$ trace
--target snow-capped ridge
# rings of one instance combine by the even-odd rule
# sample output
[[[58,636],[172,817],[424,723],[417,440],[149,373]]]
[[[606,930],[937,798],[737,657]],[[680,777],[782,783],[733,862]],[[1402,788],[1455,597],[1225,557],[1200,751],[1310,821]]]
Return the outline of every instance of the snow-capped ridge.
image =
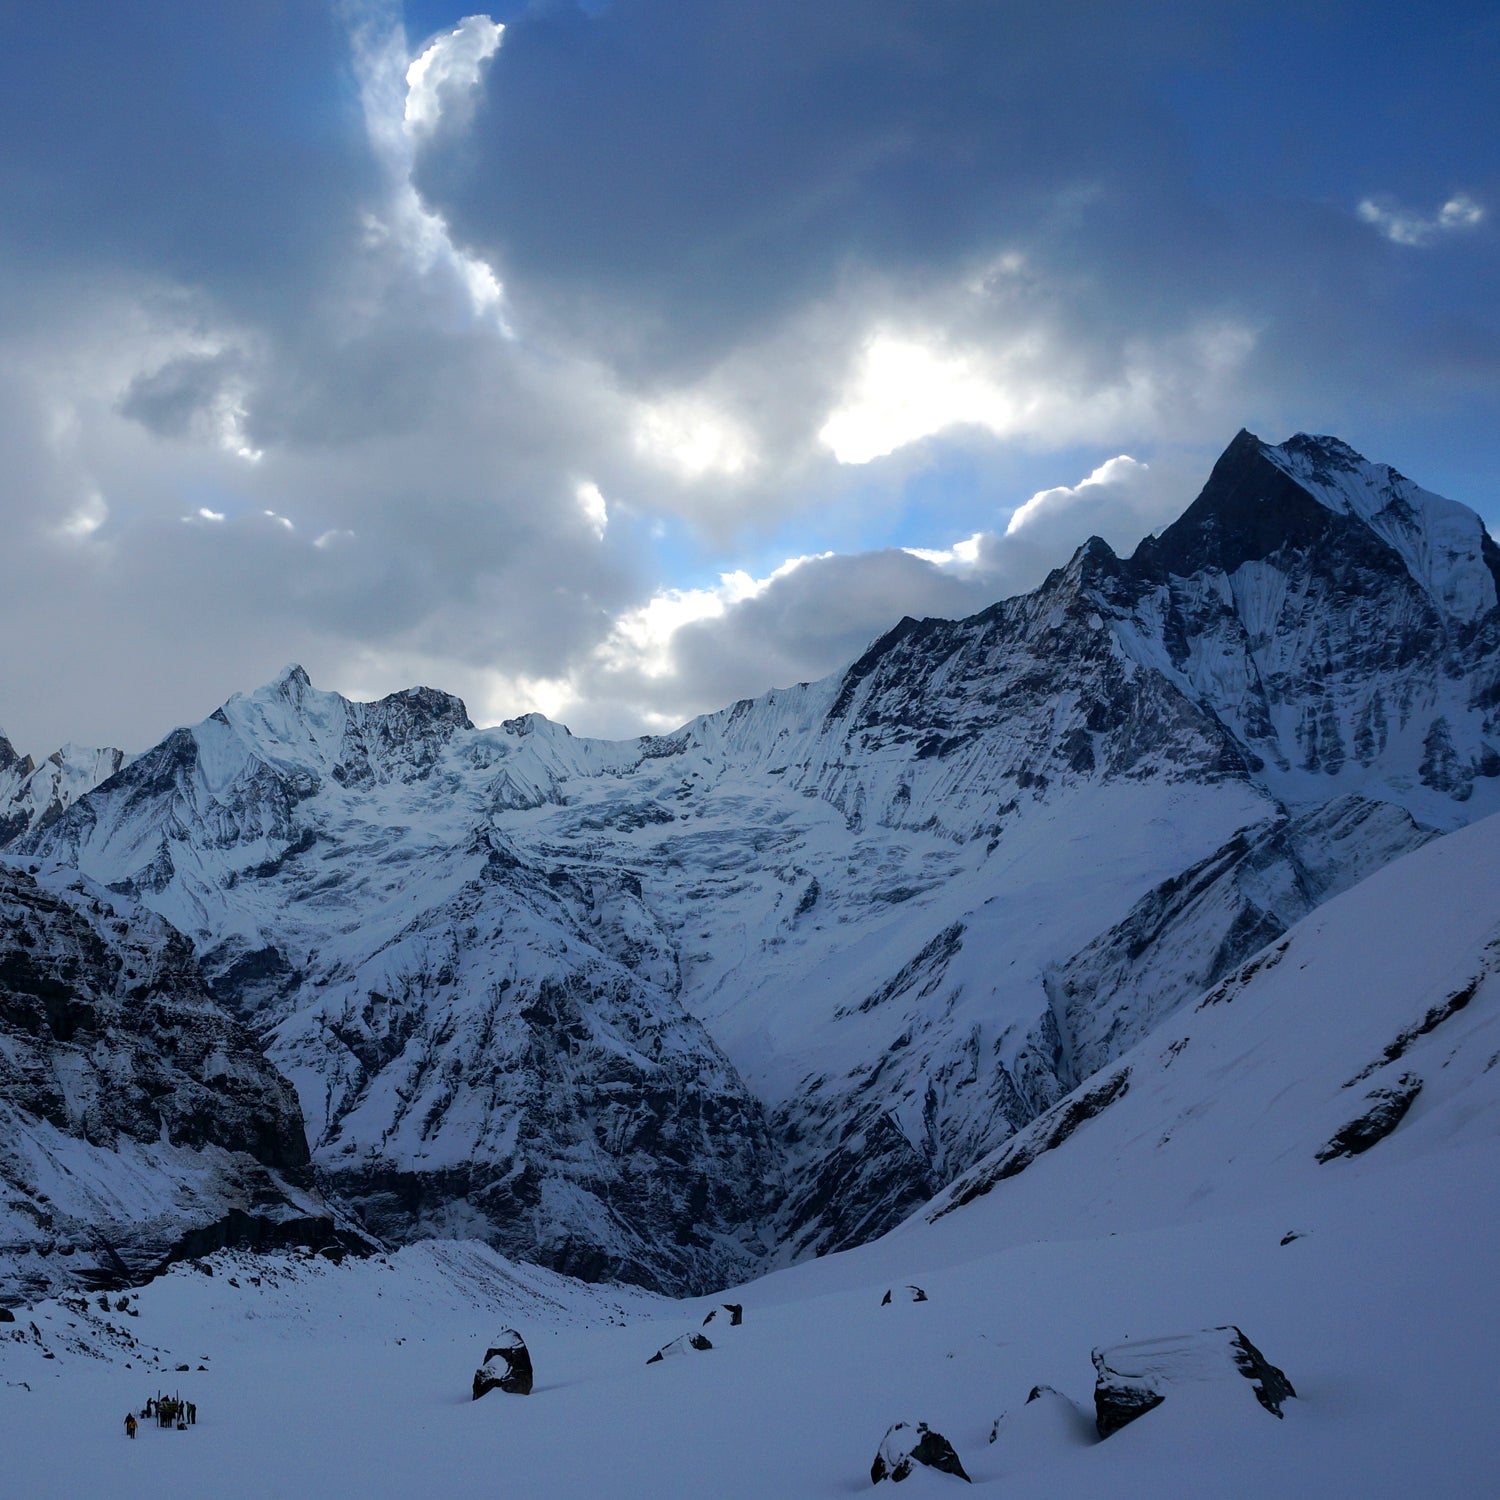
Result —
[[[583,738],[537,713],[476,730],[459,698],[418,687],[366,704],[316,689],[298,666],[174,735],[15,848],[70,860],[191,932],[222,1003],[270,1037],[274,1058],[299,1089],[318,1161],[391,1237],[460,1230],[591,1273],[695,1285],[763,1249],[802,1255],[876,1236],[1216,979],[1359,872],[1500,805],[1500,693],[1494,613],[1466,622],[1446,608],[1444,549],[1390,544],[1372,523],[1395,509],[1340,498],[1366,471],[1348,446],[1296,438],[1284,463],[1245,431],[1181,519],[1127,560],[1093,537],[1036,589],[959,620],[903,618],[843,671],[703,714],[671,733],[617,741]],[[1442,511],[1411,503],[1414,536]]]

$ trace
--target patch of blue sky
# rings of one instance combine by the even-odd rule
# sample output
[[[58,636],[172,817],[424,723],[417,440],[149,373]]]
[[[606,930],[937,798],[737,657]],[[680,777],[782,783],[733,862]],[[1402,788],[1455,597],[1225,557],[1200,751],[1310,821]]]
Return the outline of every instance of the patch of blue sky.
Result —
[[[1249,196],[1300,197],[1350,206],[1372,192],[1392,192],[1431,208],[1476,175],[1495,180],[1500,94],[1494,82],[1500,54],[1500,13],[1492,3],[1440,0],[1436,3],[1329,4],[1259,9],[1240,23],[1236,44],[1226,46],[1215,61],[1174,72],[1166,94],[1187,129],[1199,190],[1211,199],[1240,204]]]

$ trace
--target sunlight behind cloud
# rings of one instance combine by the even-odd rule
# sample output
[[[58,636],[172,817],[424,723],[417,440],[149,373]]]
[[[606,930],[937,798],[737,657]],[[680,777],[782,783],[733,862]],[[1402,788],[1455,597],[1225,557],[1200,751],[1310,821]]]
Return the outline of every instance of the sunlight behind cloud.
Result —
[[[585,520],[597,538],[603,540],[609,520],[607,503],[598,485],[590,480],[579,484],[575,492],[578,503]]]
[[[403,120],[408,135],[418,136],[433,132],[445,114],[462,116],[472,109],[472,98],[480,83],[484,65],[498,50],[505,27],[484,14],[465,17],[454,30],[437,37],[411,62],[405,74],[407,89]]]
[[[917,341],[882,335],[870,341],[851,394],[823,425],[818,436],[842,464],[865,464],[954,425],[973,423],[999,433],[1013,429],[1020,415],[1016,403],[966,356],[941,353]]]
[[[639,404],[633,431],[635,449],[644,457],[691,480],[713,474],[729,476],[742,473],[751,465],[754,456],[751,436],[742,425],[700,396],[687,394]]]
[[[394,243],[420,274],[446,269],[466,291],[475,317],[493,318],[502,333],[509,333],[502,311],[503,287],[490,263],[454,244],[445,220],[426,205],[414,185],[415,141],[433,132],[446,113],[462,121],[469,111],[485,65],[498,49],[504,28],[484,16],[468,16],[454,31],[436,39],[415,58],[410,57],[403,27],[369,19],[353,27],[351,41],[367,136],[391,186],[384,212],[365,215],[365,244]]]

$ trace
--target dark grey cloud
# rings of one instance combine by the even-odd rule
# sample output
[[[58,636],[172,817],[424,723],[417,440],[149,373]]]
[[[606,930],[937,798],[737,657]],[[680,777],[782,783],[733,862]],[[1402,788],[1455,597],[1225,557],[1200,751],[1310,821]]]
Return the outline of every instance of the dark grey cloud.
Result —
[[[834,288],[853,262],[926,279],[997,243],[1029,243],[1056,218],[1058,193],[1107,185],[1136,197],[1162,181],[1162,159],[1182,154],[1170,120],[1141,84],[1205,45],[1234,7],[1203,8],[1161,0],[1137,6],[906,0],[764,0],[684,6],[672,0],[622,0],[593,15],[567,5],[539,7],[514,21],[489,72],[473,129],[460,138],[438,136],[423,155],[419,182],[461,235],[494,256],[523,293],[528,318],[554,321],[595,342],[602,328],[622,357],[692,368]]]
[[[0,245],[8,259],[86,273],[100,265],[192,280],[211,265],[218,292],[247,308],[280,305],[301,281],[324,274],[376,178],[362,135],[342,27],[329,6],[260,0],[210,7],[184,0],[129,6],[98,0],[71,0],[66,6],[10,5],[0,10],[0,54],[11,60],[0,96],[0,192],[7,210],[0,218]]]

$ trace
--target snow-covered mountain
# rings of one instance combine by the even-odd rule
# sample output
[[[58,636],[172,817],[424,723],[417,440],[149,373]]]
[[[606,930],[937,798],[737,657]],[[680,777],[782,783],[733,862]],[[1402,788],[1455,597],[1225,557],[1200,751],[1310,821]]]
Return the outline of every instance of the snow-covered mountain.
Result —
[[[186,940],[158,917],[70,872],[29,863],[29,870],[0,863],[0,1281],[12,1297],[68,1285],[120,1285],[140,1280],[176,1256],[207,1251],[229,1242],[260,1245],[325,1244],[337,1237],[333,1217],[314,1189],[304,1127],[294,1092],[265,1058],[254,1036],[215,1005]]]
[[[579,739],[536,715],[476,730],[457,699],[423,688],[365,705],[315,690],[299,668],[160,743],[51,821],[12,841],[138,900],[191,937],[218,999],[259,1031],[301,1098],[317,1165],[378,1233],[398,1239],[464,1231],[561,1268],[673,1287],[710,1285],[759,1262],[859,1243],[889,1228],[1311,910],[1400,854],[1500,806],[1500,556],[1476,516],[1324,437],[1271,446],[1240,433],[1182,519],[1123,559],[1095,538],[1037,590],[961,621],[903,621],[842,674],[739,703],[667,735],[619,743]]]
[[[51,822],[78,797],[104,782],[128,760],[123,751],[112,748],[89,748],[67,744],[37,765],[30,755],[19,755],[4,734],[0,731],[0,847],[34,828]]]

